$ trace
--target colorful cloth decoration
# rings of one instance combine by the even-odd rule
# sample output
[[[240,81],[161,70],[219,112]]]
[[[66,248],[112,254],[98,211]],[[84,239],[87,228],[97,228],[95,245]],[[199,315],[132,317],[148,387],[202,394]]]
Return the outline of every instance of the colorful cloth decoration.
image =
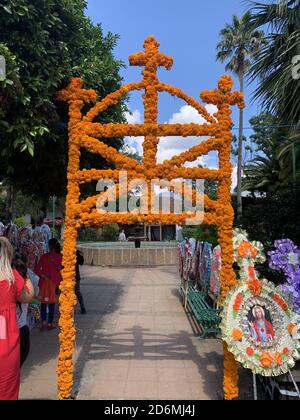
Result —
[[[22,255],[23,253],[23,249],[26,243],[31,240],[33,232],[33,229],[29,226],[23,226],[19,231],[19,250]]]
[[[214,248],[212,255],[211,277],[210,280],[210,290],[213,295],[217,297],[221,296],[220,295],[221,289],[220,281],[221,261],[221,248],[222,247],[218,246]]]
[[[186,283],[189,280],[191,271],[192,270],[192,266],[193,250],[192,243],[187,239],[184,243],[184,255],[183,274],[183,279]]]
[[[10,243],[13,247],[15,251],[18,249],[19,241],[19,232],[18,227],[14,224],[10,223],[6,228],[4,234],[9,241]]]
[[[202,243],[201,242],[197,242],[192,262],[192,272],[193,280],[197,281],[199,277],[199,267],[200,255],[200,251],[202,247]]]
[[[184,255],[184,243],[180,243],[179,245],[178,243],[178,271],[181,278],[183,277],[183,273]]]
[[[200,285],[203,290],[208,290],[210,286],[211,269],[212,261],[212,245],[206,242],[204,242],[202,248],[200,263]]]
[[[40,258],[43,254],[44,253],[43,248],[43,247],[40,242],[36,242],[32,240],[28,240],[23,246],[22,251],[22,256],[27,266],[30,270],[34,271],[37,264]]]

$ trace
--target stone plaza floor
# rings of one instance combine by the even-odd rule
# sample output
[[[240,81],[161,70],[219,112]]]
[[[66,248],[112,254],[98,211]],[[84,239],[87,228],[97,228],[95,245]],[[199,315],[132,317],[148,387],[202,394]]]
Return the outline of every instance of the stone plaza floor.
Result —
[[[175,267],[135,268],[126,269],[120,268],[84,267],[82,271],[82,292],[86,301],[87,315],[81,315],[76,307],[76,324],[77,332],[75,362],[74,391],[78,399],[114,400],[222,400],[222,369],[223,359],[221,342],[216,339],[199,340],[195,328],[182,306],[179,293],[179,279]],[[56,367],[58,351],[58,331],[40,333],[38,329],[34,329],[31,338],[31,353],[23,368],[20,399],[57,399],[56,374]],[[241,384],[241,399],[252,399],[252,376],[246,371],[242,371]]]

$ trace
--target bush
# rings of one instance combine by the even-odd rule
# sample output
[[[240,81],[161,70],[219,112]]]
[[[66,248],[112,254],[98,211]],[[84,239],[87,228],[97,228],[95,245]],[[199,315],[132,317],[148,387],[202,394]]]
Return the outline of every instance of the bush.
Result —
[[[250,239],[261,241],[267,249],[271,248],[275,240],[285,238],[289,238],[299,245],[300,231],[299,215],[300,201],[300,192],[296,190],[287,189],[274,193],[270,193],[265,197],[258,199],[253,199],[245,208],[243,213],[242,226],[249,234]]]
[[[115,241],[119,238],[118,237],[120,230],[118,224],[111,224],[107,225],[104,225],[102,231],[102,240],[107,241]]]
[[[79,230],[78,235],[78,241],[81,242],[94,242],[98,240],[97,231],[95,228],[83,228]]]
[[[20,218],[17,218],[14,220],[14,224],[19,228],[20,228],[25,225],[26,225],[26,220],[22,217],[18,217]]]
[[[285,189],[274,193],[268,193],[265,197],[245,200],[248,202],[244,208],[242,222],[242,228],[248,232],[250,240],[256,240],[263,243],[266,253],[273,248],[275,240],[286,238],[293,240],[299,247],[300,243],[300,226],[299,219],[300,197],[299,190]],[[286,280],[283,274],[279,272],[270,269],[267,261],[264,265],[256,267],[261,275],[276,284],[284,283]]]
[[[183,236],[186,238],[195,238],[196,240],[210,243],[214,247],[218,245],[218,236],[217,229],[215,226],[205,225],[202,225],[198,226],[185,226],[183,229]]]

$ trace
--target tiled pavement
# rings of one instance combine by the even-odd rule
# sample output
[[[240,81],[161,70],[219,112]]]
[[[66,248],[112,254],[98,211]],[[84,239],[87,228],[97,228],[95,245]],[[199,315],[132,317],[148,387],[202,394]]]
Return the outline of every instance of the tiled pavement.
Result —
[[[222,345],[218,339],[199,340],[181,304],[178,289],[178,278],[175,267],[167,267],[124,269],[85,267],[83,271],[82,289],[86,303],[88,314],[84,316],[76,314],[77,337],[76,341],[75,392],[78,399],[137,399],[216,400],[222,398]],[[30,356],[23,369],[22,376],[21,399],[56,399],[56,361],[58,350],[57,332],[44,333],[34,330],[32,334],[32,347]],[[241,382],[245,399],[251,397],[251,377],[244,372]]]

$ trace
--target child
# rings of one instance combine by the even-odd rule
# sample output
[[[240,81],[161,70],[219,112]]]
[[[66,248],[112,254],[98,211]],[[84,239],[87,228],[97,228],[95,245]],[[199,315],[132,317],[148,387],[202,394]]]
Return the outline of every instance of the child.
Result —
[[[50,331],[56,328],[54,325],[55,304],[58,303],[58,294],[57,292],[61,281],[62,259],[61,248],[59,242],[54,238],[49,241],[49,246],[50,252],[43,255],[38,263],[34,272],[40,277],[39,285],[40,291],[38,297],[41,303],[41,320],[42,318],[41,332],[48,330]],[[48,308],[48,323],[47,320],[47,306]]]

